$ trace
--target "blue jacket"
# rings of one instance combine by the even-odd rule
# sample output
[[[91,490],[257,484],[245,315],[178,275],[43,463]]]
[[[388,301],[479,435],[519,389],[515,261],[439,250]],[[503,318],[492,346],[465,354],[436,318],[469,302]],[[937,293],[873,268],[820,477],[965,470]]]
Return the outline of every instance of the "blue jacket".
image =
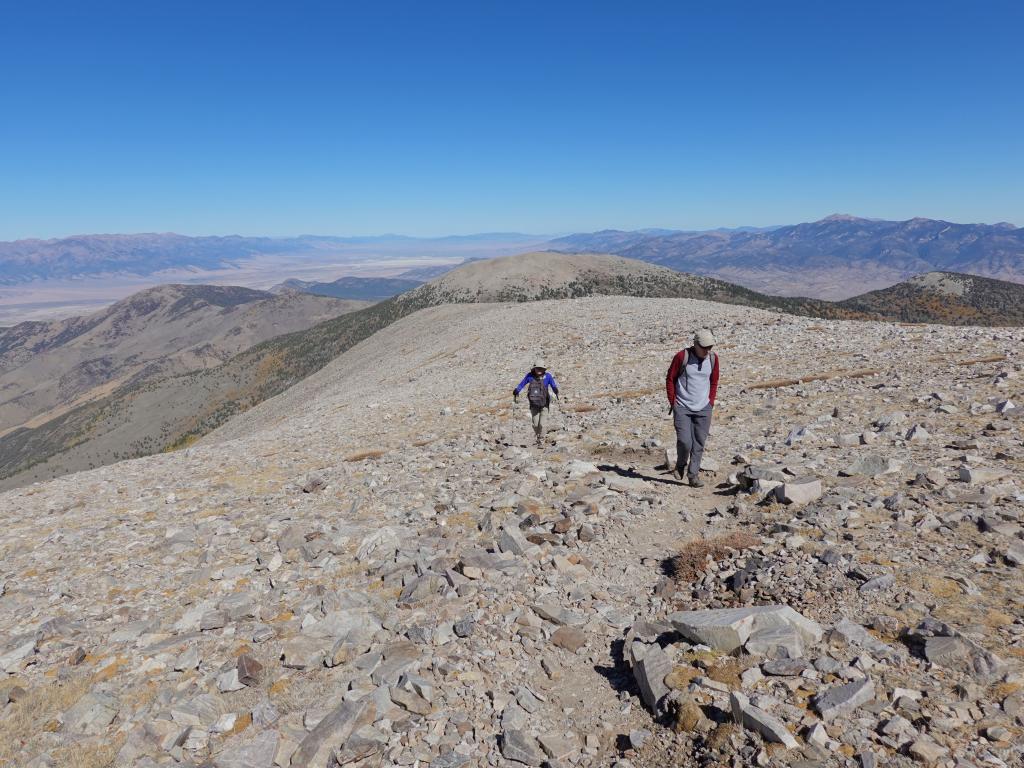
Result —
[[[543,380],[546,387],[550,387],[556,396],[558,395],[559,391],[558,386],[553,376],[550,372],[546,372]],[[532,371],[527,373],[519,384],[514,390],[514,394],[518,395],[524,387],[526,387],[532,378]]]

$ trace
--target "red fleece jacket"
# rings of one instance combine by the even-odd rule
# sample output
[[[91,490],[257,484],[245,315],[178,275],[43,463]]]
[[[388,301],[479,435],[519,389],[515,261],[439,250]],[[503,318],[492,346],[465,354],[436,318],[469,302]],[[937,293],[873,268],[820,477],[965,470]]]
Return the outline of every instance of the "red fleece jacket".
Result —
[[[668,370],[666,381],[666,391],[670,407],[674,407],[676,396],[676,382],[685,363],[690,348],[679,351],[674,357]],[[713,360],[713,367],[710,377],[709,402],[714,406],[719,378],[719,356],[712,352]]]

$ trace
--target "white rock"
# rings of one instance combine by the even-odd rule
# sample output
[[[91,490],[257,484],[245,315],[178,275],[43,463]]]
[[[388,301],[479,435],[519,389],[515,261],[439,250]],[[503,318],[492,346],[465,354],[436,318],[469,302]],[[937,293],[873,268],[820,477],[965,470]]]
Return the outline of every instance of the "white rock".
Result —
[[[972,485],[996,482],[1006,477],[1009,473],[1005,470],[981,468],[982,467],[972,467],[964,465],[959,468],[959,478],[961,481]]]
[[[703,643],[715,649],[730,652],[744,645],[750,638],[758,633],[783,627],[793,627],[808,644],[818,642],[824,633],[822,627],[816,623],[807,619],[788,606],[780,605],[770,605],[740,608],[712,609],[672,613],[668,618],[676,630],[692,641]]]
[[[733,691],[730,695],[730,705],[734,720],[743,727],[757,732],[767,741],[781,743],[788,749],[794,749],[799,747],[799,743],[779,719],[765,711],[751,704],[749,700],[744,694]]]
[[[776,498],[783,503],[800,506],[811,502],[821,497],[823,492],[820,480],[812,478],[806,478],[784,483],[776,489]]]

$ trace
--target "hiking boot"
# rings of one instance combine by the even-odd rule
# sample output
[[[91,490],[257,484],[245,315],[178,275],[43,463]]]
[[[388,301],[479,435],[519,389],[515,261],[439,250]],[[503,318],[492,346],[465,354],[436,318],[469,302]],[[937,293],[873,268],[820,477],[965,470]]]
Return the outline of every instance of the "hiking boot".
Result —
[[[696,476],[691,476],[688,481],[690,487],[699,488],[704,487],[704,482],[700,478]]]
[[[676,479],[682,481],[686,476],[685,469],[677,466],[671,470],[671,475]]]

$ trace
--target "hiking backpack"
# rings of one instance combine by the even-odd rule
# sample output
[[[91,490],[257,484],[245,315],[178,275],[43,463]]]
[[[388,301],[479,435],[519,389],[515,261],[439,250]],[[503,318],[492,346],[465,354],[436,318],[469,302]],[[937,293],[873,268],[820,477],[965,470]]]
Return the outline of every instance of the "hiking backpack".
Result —
[[[683,349],[683,355],[682,364],[680,370],[680,374],[685,377],[686,373],[686,366],[688,362],[689,354],[689,348]],[[717,355],[713,350],[709,352],[707,360],[711,363],[712,372],[717,361]]]
[[[549,406],[549,397],[547,387],[546,375],[539,378],[531,378],[528,385],[527,399],[532,407],[537,407],[541,408]]]

